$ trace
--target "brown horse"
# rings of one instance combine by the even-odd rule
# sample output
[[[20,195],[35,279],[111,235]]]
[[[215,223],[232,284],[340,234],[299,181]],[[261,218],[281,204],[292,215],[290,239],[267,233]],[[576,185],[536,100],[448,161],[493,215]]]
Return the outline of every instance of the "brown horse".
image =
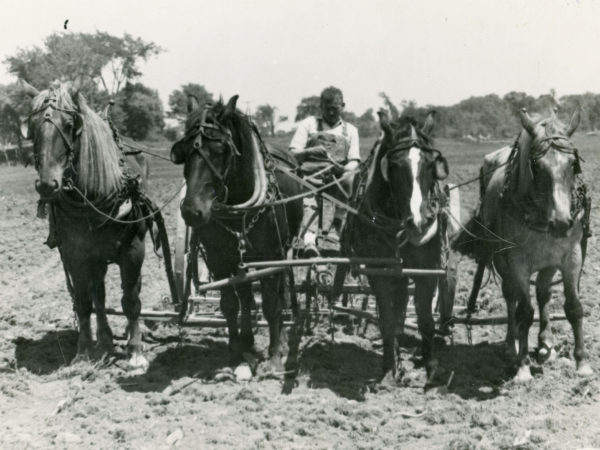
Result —
[[[583,312],[579,297],[579,285],[589,225],[589,197],[580,176],[581,160],[570,138],[579,123],[579,110],[574,114],[568,127],[561,123],[553,112],[548,118],[532,119],[522,110],[519,117],[523,128],[513,147],[506,147],[486,156],[482,169],[480,210],[468,224],[454,245],[456,249],[477,259],[482,270],[484,265],[492,265],[502,278],[502,291],[507,304],[508,324],[506,339],[508,354],[517,367],[516,381],[531,380],[528,340],[528,335],[534,314],[530,297],[530,277],[537,272],[536,295],[540,313],[539,358],[543,361],[553,353],[552,334],[549,318],[550,287],[555,273],[561,271],[565,296],[564,310],[576,336],[574,353],[578,374],[587,375],[593,372],[586,359],[582,330]]]
[[[171,156],[174,163],[183,164],[187,188],[185,197],[181,205],[181,212],[186,225],[193,228],[192,240],[201,243],[205,254],[207,267],[215,279],[227,278],[238,273],[241,261],[285,259],[292,238],[298,234],[303,214],[302,199],[271,207],[268,202],[300,194],[301,186],[276,168],[280,165],[295,166],[295,158],[285,150],[276,156],[268,152],[251,120],[236,109],[237,96],[233,96],[226,105],[221,102],[201,107],[195,98],[190,97],[185,137],[172,147]],[[251,321],[251,310],[253,299],[250,282],[222,288],[220,306],[228,324],[230,350],[233,364],[239,363],[243,354],[252,350],[254,343]],[[281,273],[261,279],[262,303],[270,334],[269,355],[266,371],[281,372],[283,348],[282,312],[284,297],[284,279]],[[238,329],[238,314],[241,307],[241,325]]]
[[[442,255],[444,251],[446,219],[442,211],[445,200],[439,181],[448,175],[448,165],[441,153],[433,148],[430,136],[434,123],[433,116],[431,112],[421,128],[410,118],[402,118],[390,125],[384,115],[380,116],[383,135],[379,145],[375,147],[363,196],[359,200],[358,215],[349,215],[343,235],[346,252],[362,257],[399,257],[406,268],[437,269],[443,266]],[[408,300],[408,278],[369,274],[368,279],[377,300],[380,327],[383,338],[383,381],[392,383],[399,374],[400,364],[396,338],[403,328]],[[418,320],[418,326],[422,339],[422,353],[427,372],[428,384],[432,382],[437,364],[433,351],[435,326],[432,314],[432,302],[438,281],[434,276],[415,277],[415,290],[414,299]]]
[[[33,141],[35,165],[39,178],[34,185],[40,196],[40,212],[49,206],[50,235],[47,244],[59,249],[78,321],[79,331],[76,360],[113,352],[113,337],[105,312],[105,277],[109,263],[119,264],[123,293],[121,303],[128,322],[128,338],[127,349],[131,366],[145,369],[148,363],[142,355],[142,342],[139,324],[141,277],[141,269],[145,253],[144,239],[148,227],[145,220],[129,223],[117,223],[109,217],[119,215],[119,220],[133,221],[146,213],[145,209],[136,199],[145,187],[148,168],[143,156],[127,157],[126,162],[121,159],[122,153],[116,144],[109,124],[88,106],[83,96],[71,84],[57,84],[41,92],[23,82],[24,89],[32,96],[32,112],[29,116],[27,134]],[[93,309],[97,318],[97,344],[94,353],[90,319]]]

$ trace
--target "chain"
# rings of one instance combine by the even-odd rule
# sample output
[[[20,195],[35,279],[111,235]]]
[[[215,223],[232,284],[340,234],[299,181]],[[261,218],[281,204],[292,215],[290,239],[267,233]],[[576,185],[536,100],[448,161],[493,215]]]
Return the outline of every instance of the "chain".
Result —
[[[469,312],[467,316],[466,323],[467,337],[467,341],[469,346],[472,346],[473,341],[472,340],[472,330],[471,317],[471,313]]]

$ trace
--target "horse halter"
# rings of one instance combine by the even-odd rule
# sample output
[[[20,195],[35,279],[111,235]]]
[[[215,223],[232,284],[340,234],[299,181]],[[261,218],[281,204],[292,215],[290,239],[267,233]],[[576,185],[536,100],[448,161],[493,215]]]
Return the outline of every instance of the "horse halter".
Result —
[[[190,133],[189,132],[185,139],[194,139],[192,152],[183,159],[182,163],[194,152],[198,153],[209,169],[212,175],[218,182],[220,187],[223,192],[223,198],[219,201],[226,202],[228,191],[226,184],[226,179],[229,172],[235,164],[236,157],[241,156],[233,140],[230,130],[218,124],[206,122],[208,109],[203,109],[199,125]],[[212,161],[208,150],[204,148],[203,139],[224,144],[229,150],[226,161],[225,168],[222,173],[216,168]]]
[[[49,121],[58,131],[67,149],[67,154],[66,154],[68,163],[67,166],[71,164],[75,152],[74,143],[82,131],[81,127],[74,128],[73,134],[70,140],[65,134],[61,128],[52,117],[53,110],[66,113],[71,115],[76,119],[81,120],[79,112],[75,110],[62,109],[57,106],[57,98],[53,96],[44,100],[43,106],[39,109],[29,114],[29,119],[39,114],[44,113],[43,122]],[[38,155],[34,152],[34,155],[36,170],[39,166]],[[32,139],[31,128],[29,128],[26,138]]]
[[[544,157],[551,148],[559,152],[571,155],[574,155],[575,159],[574,172],[576,176],[582,173],[581,165],[581,161],[585,161],[580,156],[577,148],[572,143],[568,137],[561,135],[553,134],[555,135],[547,135],[543,138],[537,141],[530,156],[530,164],[534,163],[538,160]]]

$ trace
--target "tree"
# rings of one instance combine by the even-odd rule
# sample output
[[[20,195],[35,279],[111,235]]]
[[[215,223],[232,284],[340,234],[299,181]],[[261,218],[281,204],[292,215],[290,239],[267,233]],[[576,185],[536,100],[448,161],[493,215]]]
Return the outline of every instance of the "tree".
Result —
[[[261,133],[266,133],[271,136],[275,136],[275,131],[276,115],[275,113],[277,108],[272,106],[268,104],[264,104],[257,107],[256,111],[254,115],[254,119]]]
[[[131,82],[141,75],[138,64],[161,52],[161,48],[153,42],[147,43],[126,33],[123,37],[117,37],[98,31],[94,34],[84,33],[52,34],[44,40],[44,46],[18,50],[17,55],[9,56],[4,60],[9,72],[27,81],[42,90],[56,79],[63,81],[72,81],[79,78],[82,82],[82,92],[92,105],[105,101],[110,96],[115,96],[126,82]]]
[[[168,104],[170,109],[171,110],[167,113],[168,117],[176,119],[182,122],[184,121],[187,114],[187,105],[189,96],[194,96],[199,101],[200,105],[213,102],[213,94],[207,91],[204,86],[194,83],[189,83],[181,86],[181,89],[174,90],[169,96]]]
[[[139,63],[163,51],[158,45],[126,34],[122,37],[116,37],[103,32],[91,33],[79,33],[53,34],[46,38],[42,47],[21,50],[4,60],[9,72],[27,81],[39,89],[46,89],[54,80],[67,81],[78,80],[81,86],[80,91],[86,98],[89,104],[97,109],[104,107],[112,97],[115,101],[115,107],[112,113],[112,118],[119,128],[137,138],[144,138],[153,129],[160,129],[164,128],[162,106],[156,92],[140,84],[132,84],[141,74]],[[27,116],[29,101],[19,101],[13,98],[11,103],[15,106],[21,116]],[[125,86],[128,91],[123,93]]]
[[[117,126],[123,130],[128,135],[135,139],[145,139],[152,131],[161,132],[164,127],[163,111],[161,102],[157,91],[151,89],[140,83],[132,84],[127,82],[125,86],[119,94],[115,103],[115,107],[111,117]]]
[[[359,137],[367,137],[375,135],[379,132],[380,127],[374,116],[373,109],[369,107],[362,115],[358,117],[356,124],[359,132]]]
[[[320,115],[320,96],[311,96],[303,98],[300,103],[296,108],[297,114],[296,112],[295,121],[299,121],[309,116]]]
[[[10,87],[6,86],[0,85],[0,141],[9,142],[16,142],[20,144],[21,137],[19,130],[19,117],[16,111],[12,108],[10,98],[9,91]]]

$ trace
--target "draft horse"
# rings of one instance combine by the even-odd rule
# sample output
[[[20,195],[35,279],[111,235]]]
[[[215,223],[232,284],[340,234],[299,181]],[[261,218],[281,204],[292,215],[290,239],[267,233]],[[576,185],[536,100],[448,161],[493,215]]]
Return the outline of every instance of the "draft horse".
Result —
[[[251,119],[236,109],[237,94],[226,105],[221,101],[213,105],[200,105],[194,97],[189,97],[185,136],[172,147],[171,158],[174,163],[183,164],[187,190],[180,209],[186,225],[192,228],[191,241],[201,244],[208,269],[214,279],[223,279],[239,273],[241,261],[285,259],[292,238],[298,234],[303,214],[302,199],[270,207],[269,202],[300,194],[301,186],[277,168],[282,165],[290,169],[297,165],[294,157],[285,150],[273,155],[266,147]],[[229,335],[229,346],[232,365],[240,363],[243,354],[254,349],[254,339],[251,323],[251,309],[254,302],[250,282],[226,287],[221,290],[220,308],[226,319]],[[284,273],[261,279],[262,308],[269,327],[269,360],[264,369],[268,372],[280,372],[283,368],[281,358],[285,352],[282,310],[286,291]],[[238,328],[238,314],[241,308],[241,322]]]
[[[380,114],[382,136],[373,151],[364,191],[358,200],[358,215],[349,215],[343,234],[345,252],[356,256],[400,258],[403,265],[410,268],[435,269],[442,267],[444,250],[447,246],[445,229],[447,225],[447,219],[443,213],[446,197],[439,182],[448,176],[448,164],[441,152],[435,149],[430,136],[434,125],[434,113],[431,112],[421,127],[413,118],[403,117],[390,124],[385,114]],[[408,299],[408,278],[382,275],[368,275],[368,280],[377,301],[380,327],[383,339],[383,383],[393,383],[401,376],[401,366],[397,338],[402,333]],[[438,281],[435,277],[414,277],[415,287],[414,299],[419,331],[422,338],[422,354],[427,374],[427,383],[432,384],[438,360],[434,356],[434,340],[435,326],[432,314],[432,302]]]
[[[574,355],[579,375],[588,375],[592,373],[584,348],[583,329],[583,311],[579,296],[579,285],[589,228],[590,199],[581,177],[581,159],[570,138],[579,124],[580,112],[576,111],[567,126],[560,122],[553,110],[549,117],[531,117],[523,110],[519,113],[522,129],[513,146],[500,149],[486,156],[481,171],[481,202],[479,210],[466,226],[453,245],[459,251],[475,258],[479,262],[478,273],[487,265],[492,266],[502,278],[502,290],[507,306],[508,322],[506,339],[508,356],[516,367],[515,381],[526,381],[531,379],[528,336],[534,313],[530,297],[530,278],[536,273],[536,296],[540,313],[540,322],[538,356],[541,363],[554,353],[549,314],[552,279],[557,271],[561,272],[565,298],[564,309],[573,330],[575,341]],[[473,289],[475,297],[481,281],[481,277],[476,277]]]
[[[64,267],[69,290],[73,300],[79,326],[76,361],[113,352],[113,337],[105,312],[105,277],[109,262],[119,265],[123,292],[121,303],[127,319],[129,364],[136,368],[145,368],[148,364],[142,353],[142,338],[139,322],[140,309],[141,270],[145,254],[145,236],[148,226],[145,220],[134,221],[148,211],[139,200],[146,186],[148,167],[143,155],[125,157],[117,145],[110,124],[89,106],[77,86],[68,83],[56,84],[41,92],[21,80],[22,87],[32,98],[32,111],[23,131],[33,142],[34,160],[38,178],[34,187],[41,197],[37,213],[42,216],[49,212],[50,234],[47,243],[51,248],[58,247]],[[90,321],[92,310],[97,314],[97,343],[94,349]],[[118,223],[112,219],[116,218],[134,223]]]

